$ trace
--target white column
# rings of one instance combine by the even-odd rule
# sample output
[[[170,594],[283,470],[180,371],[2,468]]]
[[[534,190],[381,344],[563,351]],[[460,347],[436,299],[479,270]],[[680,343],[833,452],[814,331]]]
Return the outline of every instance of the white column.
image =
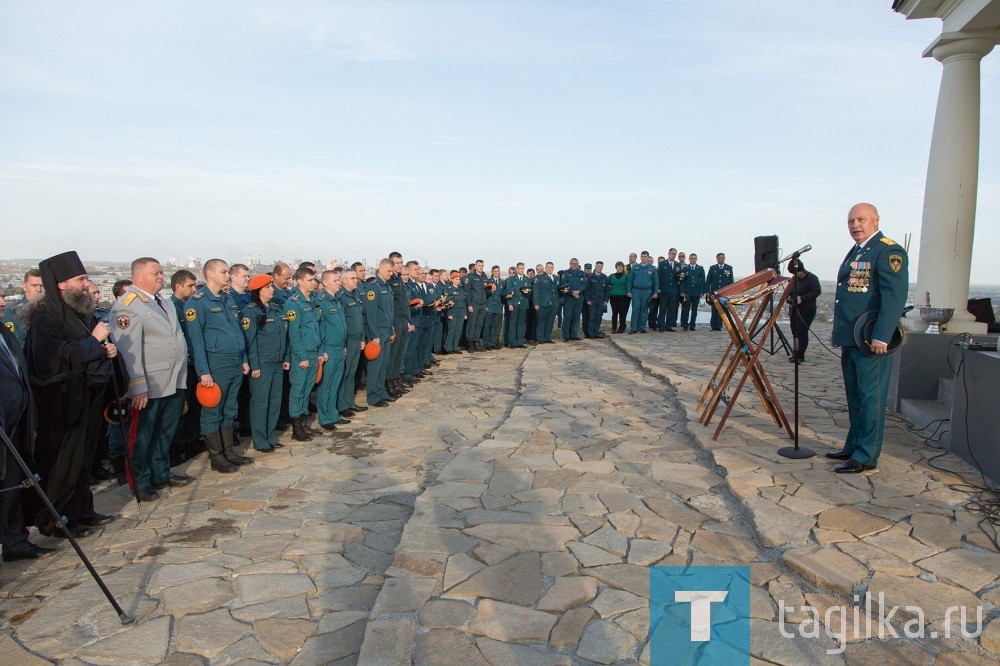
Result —
[[[978,185],[980,134],[980,61],[995,46],[994,40],[987,38],[965,38],[940,43],[932,48],[931,55],[944,64],[929,156],[920,240],[917,286],[914,297],[917,308],[924,305],[925,293],[929,292],[933,307],[955,308],[955,313],[947,328],[949,333],[967,332],[986,333],[986,324],[977,324],[967,309]],[[916,309],[909,317],[912,329],[925,330]]]

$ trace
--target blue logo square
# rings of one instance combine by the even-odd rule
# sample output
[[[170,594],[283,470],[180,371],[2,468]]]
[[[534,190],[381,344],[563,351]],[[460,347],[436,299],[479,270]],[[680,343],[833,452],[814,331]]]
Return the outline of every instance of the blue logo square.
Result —
[[[708,664],[715,666],[748,666],[750,662],[750,567],[706,566],[672,567],[658,566],[650,568],[650,656],[652,666]]]

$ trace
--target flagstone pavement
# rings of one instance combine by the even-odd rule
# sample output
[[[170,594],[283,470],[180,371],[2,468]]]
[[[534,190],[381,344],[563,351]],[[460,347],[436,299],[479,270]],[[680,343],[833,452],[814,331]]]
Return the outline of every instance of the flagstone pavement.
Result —
[[[954,484],[977,479],[975,472],[897,418],[889,418],[878,474],[836,477],[823,453],[840,448],[847,420],[837,358],[814,341],[801,372],[801,441],[820,455],[793,461],[775,454],[789,439],[764,413],[756,394],[745,390],[718,441],[711,440],[718,414],[707,429],[698,423],[697,403],[727,344],[726,334],[703,331],[624,336],[444,358],[432,377],[387,409],[370,410],[333,435],[288,446],[229,476],[212,473],[202,455],[185,466],[199,481],[138,509],[125,488],[101,487],[97,507],[122,518],[80,543],[134,623],[124,627],[67,543],[33,537],[63,550],[45,561],[7,563],[0,578],[0,664],[572,664],[649,663],[649,565],[750,565],[753,664],[994,664],[1000,654],[1000,557],[978,526],[983,516],[966,508],[972,496]],[[787,414],[792,417],[792,367],[781,352],[762,360]],[[901,608],[887,623],[851,599],[867,592]],[[842,614],[826,612],[846,605],[847,632],[841,635]],[[946,608],[968,607],[965,624]],[[976,635],[976,608],[983,608],[982,635]]]

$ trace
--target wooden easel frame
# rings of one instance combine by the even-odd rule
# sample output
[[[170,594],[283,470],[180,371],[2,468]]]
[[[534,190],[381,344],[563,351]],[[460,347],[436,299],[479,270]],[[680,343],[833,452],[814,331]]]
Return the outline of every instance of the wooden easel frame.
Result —
[[[699,422],[708,427],[721,401],[726,407],[713,435],[713,440],[717,440],[748,378],[752,382],[765,409],[776,425],[784,427],[790,438],[795,438],[792,429],[781,407],[773,387],[767,377],[759,358],[764,346],[788,297],[786,288],[787,278],[780,277],[773,269],[766,269],[716,292],[712,297],[712,304],[721,316],[731,341],[703,393],[697,409],[705,408]],[[744,370],[731,396],[726,395],[726,391],[741,364]],[[756,344],[748,331],[758,331],[758,325],[771,310],[759,339]],[[735,306],[748,303],[749,307],[741,317]],[[776,306],[770,308],[778,291],[781,295]]]

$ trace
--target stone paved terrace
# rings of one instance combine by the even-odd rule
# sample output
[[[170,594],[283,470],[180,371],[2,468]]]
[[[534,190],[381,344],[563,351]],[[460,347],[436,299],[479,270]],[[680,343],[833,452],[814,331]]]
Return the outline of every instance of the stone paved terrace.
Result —
[[[13,664],[567,664],[648,663],[648,565],[749,564],[752,572],[752,662],[783,664],[994,664],[1000,653],[1000,558],[977,526],[981,516],[963,508],[970,497],[948,486],[976,476],[953,455],[928,463],[938,452],[898,419],[890,419],[878,474],[837,478],[822,453],[839,447],[847,423],[837,359],[814,342],[802,371],[802,441],[821,457],[793,462],[774,453],[789,440],[763,415],[755,395],[745,391],[718,442],[698,423],[695,406],[726,345],[725,333],[699,332],[650,334],[444,358],[434,376],[388,409],[370,410],[334,436],[289,446],[232,476],[210,473],[203,457],[188,464],[199,481],[143,508],[141,520],[125,489],[105,487],[98,495],[99,509],[124,517],[81,543],[136,624],[124,628],[67,544],[59,555],[40,562],[7,564],[0,580],[0,664]],[[921,605],[928,638],[863,638],[867,626],[878,636],[877,618],[852,609],[847,623],[862,628],[842,645],[828,636],[802,638],[805,604],[824,612],[863,592],[884,592],[887,605]],[[954,605],[985,608],[981,637],[963,638],[955,617],[945,640],[944,609]],[[764,361],[789,415],[792,366],[779,354]],[[779,635],[778,603],[797,609],[785,614],[790,639]],[[902,611],[892,619],[897,632],[913,617]]]

